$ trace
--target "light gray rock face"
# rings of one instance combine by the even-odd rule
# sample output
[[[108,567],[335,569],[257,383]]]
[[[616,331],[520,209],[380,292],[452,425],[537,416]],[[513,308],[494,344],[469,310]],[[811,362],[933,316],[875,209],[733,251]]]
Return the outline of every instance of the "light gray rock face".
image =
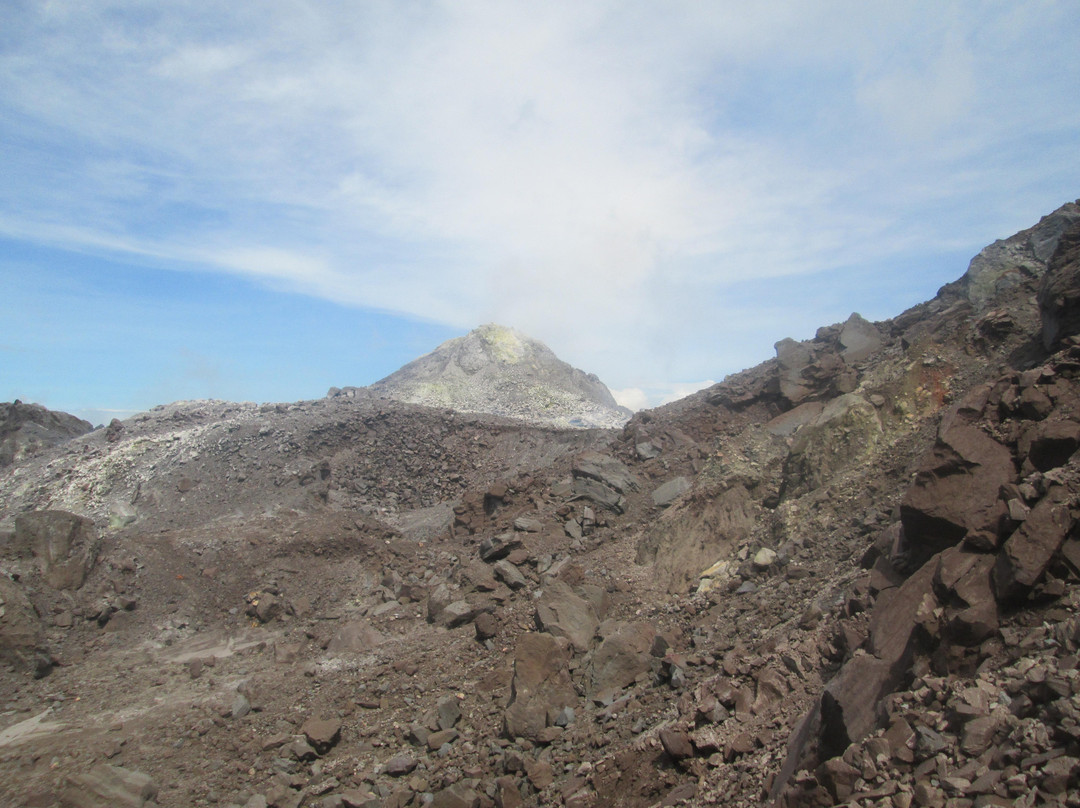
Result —
[[[1080,220],[1080,204],[1068,203],[1042,219],[1038,224],[1007,239],[997,241],[983,249],[971,262],[961,284],[966,296],[977,309],[985,308],[994,296],[1021,282],[1026,274],[1040,278],[1046,271],[1048,263],[1055,251],[1064,232]]]
[[[839,338],[842,349],[841,354],[845,361],[849,363],[862,361],[878,351],[883,346],[883,339],[877,328],[857,313],[853,313],[843,325]]]
[[[607,387],[594,374],[587,374],[562,361],[547,346],[512,329],[490,324],[476,329],[465,336],[448,341],[431,353],[417,359],[369,387],[371,392],[405,402],[468,412],[482,412],[565,428],[618,428],[627,421],[631,413],[617,404]]]

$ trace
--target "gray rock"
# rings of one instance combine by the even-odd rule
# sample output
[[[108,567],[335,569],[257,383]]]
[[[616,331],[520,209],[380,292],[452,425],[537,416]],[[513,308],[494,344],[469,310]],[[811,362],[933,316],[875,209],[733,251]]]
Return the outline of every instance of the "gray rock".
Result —
[[[89,519],[65,511],[55,510],[44,510],[17,515],[15,522],[15,545],[20,546],[30,546],[37,559],[46,583],[53,588],[63,590],[77,590],[82,586],[96,561],[100,544],[93,522]]]
[[[383,768],[383,772],[392,777],[400,777],[408,774],[415,770],[419,763],[415,758],[407,755],[398,755],[387,761]]]
[[[522,547],[523,545],[520,539],[516,538],[511,534],[502,534],[497,536],[483,539],[479,547],[479,555],[482,560],[490,563],[506,557],[513,551]]]
[[[572,475],[576,478],[591,479],[602,484],[623,495],[638,488],[636,479],[630,470],[617,458],[594,451],[586,451],[576,457],[572,469]]]
[[[691,485],[690,481],[686,477],[680,476],[672,479],[662,485],[652,492],[652,499],[655,505],[659,507],[665,507],[669,505],[676,499],[690,489]]]
[[[862,361],[878,351],[884,344],[880,333],[875,326],[864,319],[857,313],[853,313],[844,324],[840,334],[841,354],[845,361],[849,363]]]
[[[461,718],[461,712],[458,697],[451,695],[439,699],[437,703],[437,718],[438,724],[441,730],[449,730],[453,728]]]
[[[46,645],[44,628],[31,602],[20,585],[8,578],[6,574],[0,573],[0,660],[9,663],[19,671],[31,673],[38,677],[43,676],[51,670],[51,656]]]
[[[241,693],[237,693],[232,704],[230,713],[233,718],[241,718],[247,715],[251,712],[251,704],[245,695]]]
[[[158,787],[150,776],[140,772],[106,764],[94,766],[89,773],[68,777],[69,787],[62,793],[60,802],[63,808],[141,808],[157,796]]]
[[[586,651],[590,646],[599,623],[595,609],[588,601],[577,593],[567,584],[561,581],[552,581],[545,585],[536,607],[536,617],[539,627],[553,636],[566,638],[577,651]]]
[[[505,559],[496,562],[493,567],[494,574],[507,585],[510,589],[515,590],[523,588],[527,585],[527,581],[518,568]]]

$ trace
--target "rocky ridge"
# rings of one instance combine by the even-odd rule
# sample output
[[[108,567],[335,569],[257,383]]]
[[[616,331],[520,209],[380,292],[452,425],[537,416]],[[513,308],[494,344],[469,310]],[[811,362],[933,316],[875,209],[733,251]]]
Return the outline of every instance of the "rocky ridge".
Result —
[[[90,423],[66,413],[51,411],[37,404],[28,404],[17,400],[10,403],[0,403],[0,468],[25,459],[72,438],[89,432],[93,427]]]
[[[204,402],[164,408],[107,435],[99,429],[0,475],[3,653],[0,791],[30,803],[276,806],[761,805],[954,806],[1076,804],[1080,775],[1078,720],[1080,420],[1080,205],[1067,205],[1030,229],[990,247],[934,299],[881,324],[854,316],[802,343],[780,341],[776,358],[680,402],[636,415],[620,432],[541,430],[515,422],[392,403],[368,394],[265,408]],[[135,509],[118,519],[117,498]]]

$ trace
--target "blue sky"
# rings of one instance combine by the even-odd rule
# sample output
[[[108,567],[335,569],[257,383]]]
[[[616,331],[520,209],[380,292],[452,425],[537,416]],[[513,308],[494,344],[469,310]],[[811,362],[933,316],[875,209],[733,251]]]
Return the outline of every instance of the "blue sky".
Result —
[[[322,396],[328,387],[369,384],[443,341],[487,321],[508,324],[542,340],[568,362],[597,374],[633,406],[649,405],[763,360],[785,335],[801,339],[857,310],[871,320],[893,316],[959,276],[975,252],[1080,195],[1080,15],[1075,1],[943,2],[376,2],[348,4],[278,0],[221,7],[203,2],[8,0],[0,10],[0,400],[34,400],[100,421],[177,399],[288,401]]]

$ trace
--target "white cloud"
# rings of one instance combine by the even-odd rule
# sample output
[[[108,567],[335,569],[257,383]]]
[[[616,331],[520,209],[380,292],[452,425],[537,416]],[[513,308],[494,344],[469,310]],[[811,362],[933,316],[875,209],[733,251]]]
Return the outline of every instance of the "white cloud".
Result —
[[[661,406],[681,399],[694,393],[712,386],[717,383],[711,379],[699,382],[665,383],[653,385],[643,389],[635,387],[610,390],[618,404],[634,411]]]
[[[322,4],[283,2],[227,7],[209,18],[202,3],[154,5],[117,1],[54,4],[13,13],[11,43],[0,58],[0,135],[14,143],[6,192],[0,189],[0,228],[10,236],[237,273],[287,289],[467,327],[495,319],[542,338],[569,360],[654,403],[664,396],[640,378],[701,378],[764,359],[745,332],[817,321],[796,281],[835,266],[875,266],[919,247],[976,249],[1066,200],[1055,196],[1079,178],[1068,147],[1033,155],[1024,140],[1048,135],[1074,145],[1080,119],[1064,100],[1080,92],[1072,36],[1078,25],[1063,5],[959,3],[944,12],[935,4],[796,3],[363,3],[340,9]],[[982,218],[952,212],[986,205]]]

